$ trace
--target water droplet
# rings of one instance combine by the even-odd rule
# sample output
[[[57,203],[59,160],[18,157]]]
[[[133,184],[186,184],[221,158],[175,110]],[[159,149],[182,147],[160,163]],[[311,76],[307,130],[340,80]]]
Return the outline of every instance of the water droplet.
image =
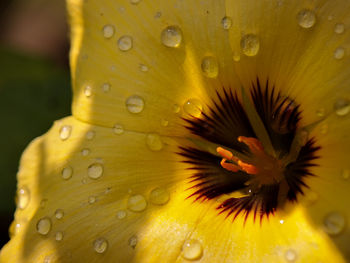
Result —
[[[84,150],[83,148],[81,152],[82,156],[86,156],[90,154],[90,149],[86,148],[84,148]]]
[[[285,253],[285,258],[287,262],[294,262],[296,260],[297,256],[296,250],[295,252],[293,249],[288,249]]]
[[[29,202],[30,198],[30,193],[27,187],[22,187],[20,188],[19,188],[18,192],[17,207],[20,209],[25,209],[27,206]]]
[[[153,189],[150,194],[149,198],[151,203],[155,204],[156,205],[163,205],[167,203],[169,201],[170,197],[170,196],[167,190],[163,188],[158,188],[160,187]]]
[[[108,83],[103,83],[101,87],[103,92],[105,92],[106,93],[110,91],[111,87],[112,86]]]
[[[126,51],[130,50],[133,46],[133,41],[132,37],[128,35],[123,35],[125,36],[121,36],[118,40],[118,46],[121,51]]]
[[[345,30],[345,25],[342,23],[337,23],[334,28],[334,32],[337,34],[342,34]]]
[[[103,36],[108,39],[112,37],[113,37],[113,36],[115,32],[114,26],[109,24],[107,25],[105,25],[102,30],[103,32]]]
[[[137,241],[137,236],[133,235],[128,241],[129,246],[133,248],[134,249],[136,247],[137,243],[138,239]]]
[[[350,105],[349,100],[345,99],[339,99],[335,102],[334,107],[335,111],[338,116],[343,116],[347,115],[350,111]]]
[[[149,70],[148,66],[144,65],[145,64],[140,64],[139,67],[140,71],[145,72],[147,72]]]
[[[345,54],[345,49],[341,47],[339,47],[335,49],[334,54],[334,58],[339,60],[343,58]]]
[[[91,85],[90,87],[89,85],[85,87],[84,90],[84,94],[86,97],[90,97],[92,94],[92,90]]]
[[[322,117],[326,116],[325,115],[325,109],[323,108],[321,108],[316,111],[317,116]]]
[[[258,54],[260,46],[260,41],[257,35],[253,34],[247,34],[242,37],[240,44],[242,52],[247,56],[254,56]]]
[[[141,97],[136,95],[131,95],[133,96],[128,97],[126,101],[126,105],[127,109],[130,113],[139,113],[143,111],[144,107],[144,101]]]
[[[120,135],[124,133],[124,129],[122,125],[116,124],[115,124],[113,128],[113,132],[118,135]]]
[[[38,233],[42,235],[46,235],[50,232],[51,228],[51,222],[50,218],[46,217],[42,218],[37,222],[36,229]]]
[[[88,168],[88,176],[92,179],[97,179],[101,177],[103,173],[103,168],[102,164],[98,163],[93,163],[95,164],[91,164]]]
[[[344,169],[342,172],[342,178],[346,180],[348,180],[350,177],[350,170],[348,169]]]
[[[142,195],[138,194],[139,195],[134,195],[129,197],[127,205],[129,210],[133,211],[134,212],[140,212],[146,209],[147,205],[147,201],[146,200]]]
[[[233,59],[235,62],[239,62],[241,57],[240,56],[239,52],[234,52]]]
[[[313,191],[309,191],[305,194],[305,198],[304,198],[306,205],[310,206],[311,205],[315,204],[319,199],[319,194]]]
[[[323,223],[324,228],[325,232],[329,234],[330,235],[336,235],[340,234],[345,227],[345,218],[343,215],[338,212],[331,212],[325,216]]]
[[[332,16],[334,15],[330,15],[327,17],[328,21],[332,21],[334,17]]]
[[[117,215],[116,213],[118,219],[124,219],[125,218],[127,213],[126,212],[125,210],[121,210],[117,211]]]
[[[89,204],[92,204],[96,202],[96,197],[94,196],[89,196],[88,199]]]
[[[161,122],[161,126],[166,127],[168,126],[169,122],[168,120],[164,119],[162,119]]]
[[[70,167],[66,167],[62,170],[61,175],[64,180],[67,180],[71,178],[73,173],[73,169]]]
[[[157,134],[153,133],[146,135],[146,143],[149,149],[153,151],[160,151],[163,147],[163,143],[160,136]]]
[[[202,257],[203,253],[203,251],[201,243],[197,240],[193,239],[188,239],[190,240],[186,240],[182,247],[182,255],[185,259],[190,260],[196,260]]]
[[[190,115],[197,118],[201,115],[202,111],[202,106],[201,102],[197,99],[189,99],[189,100],[185,102],[183,107],[185,112]]]
[[[172,108],[172,111],[175,113],[179,113],[180,109],[180,106],[178,104],[174,104]]]
[[[64,215],[64,211],[61,209],[57,209],[55,212],[55,217],[58,219],[62,219]]]
[[[88,140],[92,140],[95,136],[95,132],[93,131],[88,131],[85,136],[86,139]]]
[[[40,208],[44,209],[46,206],[48,202],[48,199],[45,198],[41,200],[40,204]]]
[[[58,241],[62,241],[63,237],[63,232],[59,231],[57,232],[56,232],[55,236],[55,240]]]
[[[130,3],[136,5],[140,3],[142,1],[140,0],[130,0]]]
[[[177,26],[167,26],[161,33],[161,41],[165,46],[175,48],[180,46],[182,39],[182,33],[181,29]]]
[[[102,238],[99,238],[95,240],[94,239],[93,246],[94,250],[98,253],[103,253],[107,250],[108,246],[108,241],[104,238],[100,237]]]
[[[222,20],[221,23],[224,29],[229,30],[227,29],[231,28],[232,24],[232,19],[229,17],[225,16]]]
[[[154,18],[158,19],[159,18],[161,17],[162,13],[158,11],[158,12],[155,13]]]
[[[218,74],[219,70],[219,66],[217,61],[215,57],[211,56],[207,56],[203,58],[201,64],[201,69],[203,73],[206,77],[212,78],[216,78]]]
[[[62,126],[59,133],[60,137],[61,140],[65,140],[69,138],[71,134],[72,128],[72,127],[68,125],[63,125],[65,126]]]
[[[297,18],[299,26],[300,26],[303,28],[310,28],[314,26],[316,22],[316,16],[314,12],[310,10],[306,9],[303,9],[298,13]]]

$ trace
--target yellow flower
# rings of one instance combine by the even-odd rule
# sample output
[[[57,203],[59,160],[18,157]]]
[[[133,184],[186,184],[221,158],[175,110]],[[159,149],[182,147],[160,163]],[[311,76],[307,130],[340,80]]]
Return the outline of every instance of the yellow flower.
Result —
[[[350,97],[349,50],[350,2],[343,0],[226,0],[68,0],[72,45],[70,54],[74,96],[73,116],[57,121],[47,134],[34,140],[23,154],[18,174],[17,208],[11,229],[12,239],[1,251],[0,262],[186,262],[191,260],[205,262],[344,262],[350,259],[349,200]]]

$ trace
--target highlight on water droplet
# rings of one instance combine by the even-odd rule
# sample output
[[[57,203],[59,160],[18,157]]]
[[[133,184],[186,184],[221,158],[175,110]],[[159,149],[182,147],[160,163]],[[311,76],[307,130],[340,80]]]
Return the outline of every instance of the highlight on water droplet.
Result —
[[[139,64],[139,67],[140,71],[144,72],[148,72],[149,69],[147,65],[143,64]]]
[[[344,33],[345,29],[345,25],[342,23],[337,23],[334,28],[334,32],[337,34],[340,34]]]
[[[81,150],[81,154],[82,156],[86,156],[90,154],[90,149],[86,148],[85,148]]]
[[[137,236],[135,235],[133,235],[128,241],[129,246],[134,249],[136,247],[138,240],[137,241]]]
[[[118,219],[124,219],[125,218],[127,214],[125,210],[121,210],[117,211],[116,215]]]
[[[86,139],[88,140],[92,140],[95,136],[95,131],[88,131],[85,136]]]
[[[175,48],[180,46],[182,39],[182,32],[180,28],[178,26],[172,25],[173,26],[169,26],[162,30],[161,35],[161,40],[162,44],[168,47]]]
[[[115,32],[114,26],[109,24],[108,24],[104,26],[102,30],[103,34],[103,35],[106,39],[110,39],[112,36],[113,38],[113,36]]]
[[[285,255],[284,255],[287,262],[293,262],[297,259],[297,255],[296,251],[292,249],[288,249],[285,253]]]
[[[64,215],[64,211],[62,209],[58,209],[55,211],[55,215],[56,219],[62,219]]]
[[[93,241],[93,247],[96,252],[100,254],[105,252],[108,248],[108,242],[105,238],[101,237]]]
[[[58,241],[62,241],[63,237],[63,232],[59,231],[57,232],[56,232],[55,236],[55,240]]]
[[[165,188],[157,187],[150,192],[149,199],[152,204],[159,205],[163,205],[167,203],[169,201],[170,197],[169,193]]]
[[[127,109],[130,113],[134,113],[134,114],[142,112],[144,108],[144,99],[137,95],[133,95],[129,97],[128,97],[126,101],[126,105]]]
[[[95,203],[96,201],[96,197],[94,196],[89,196],[88,199],[88,203],[91,204]]]
[[[182,255],[185,259],[190,260],[197,260],[201,258],[203,254],[203,251],[201,243],[197,240],[195,239],[189,239],[185,241],[182,247]]]
[[[50,232],[51,228],[51,222],[50,218],[46,217],[39,219],[37,223],[36,228],[37,232],[42,235],[46,235]]]
[[[201,69],[204,75],[209,78],[216,78],[218,75],[219,69],[219,65],[216,58],[212,56],[207,56],[203,58],[201,64]]]
[[[90,85],[86,85],[88,86],[85,86],[84,90],[84,94],[86,97],[90,97],[92,94],[92,87]]]
[[[133,46],[133,38],[131,36],[127,35],[125,35],[121,36],[118,40],[118,48],[122,51],[129,51]]]
[[[344,116],[348,114],[350,111],[350,104],[349,100],[341,98],[339,98],[334,104],[334,110],[335,108],[336,115],[340,116]]]
[[[118,135],[120,135],[124,133],[124,129],[122,125],[116,124],[115,124],[113,128],[113,132]]]
[[[316,16],[314,12],[308,9],[302,9],[297,15],[297,19],[299,26],[306,29],[306,28],[310,28],[314,26],[316,22]]]
[[[201,102],[197,99],[189,99],[184,103],[183,108],[186,113],[194,117],[199,118],[202,113],[203,107]]]
[[[163,143],[160,136],[158,134],[154,133],[149,133],[151,134],[147,134],[146,139],[146,143],[148,147],[151,151],[160,151],[163,147]]]
[[[232,19],[229,17],[225,16],[221,21],[221,23],[224,29],[229,30],[227,29],[231,28],[232,24]]]
[[[111,85],[110,84],[106,82],[107,83],[103,83],[101,87],[102,91],[105,93],[109,92],[111,88]]]
[[[340,213],[335,211],[327,214],[324,218],[323,223],[323,227],[324,231],[330,235],[337,235],[341,233],[344,230],[346,222],[345,221],[345,217]]]
[[[169,122],[168,120],[164,119],[162,119],[161,122],[161,126],[166,127],[168,126]]]
[[[23,186],[24,187],[20,187],[17,193],[17,207],[20,209],[25,209],[29,203],[30,199],[30,192],[27,187]]]
[[[72,128],[70,125],[66,125],[62,126],[59,132],[59,135],[61,140],[65,140],[69,138],[71,134]]]
[[[335,49],[334,54],[334,58],[338,60],[342,59],[344,57],[345,53],[345,49],[343,47],[339,47]]]
[[[103,174],[103,168],[102,164],[98,163],[95,163],[91,164],[88,168],[88,176],[92,179],[96,179],[100,178]]]
[[[73,171],[72,167],[68,167],[70,166],[63,168],[62,173],[61,171],[61,175],[64,180],[67,180],[71,178],[73,174]]]
[[[147,206],[147,202],[143,195],[138,194],[136,195],[130,196],[128,200],[127,205],[128,209],[134,212],[140,212],[145,210]]]
[[[242,53],[247,56],[254,56],[258,54],[260,47],[260,41],[258,36],[254,34],[245,34],[241,39],[240,45],[241,47]]]

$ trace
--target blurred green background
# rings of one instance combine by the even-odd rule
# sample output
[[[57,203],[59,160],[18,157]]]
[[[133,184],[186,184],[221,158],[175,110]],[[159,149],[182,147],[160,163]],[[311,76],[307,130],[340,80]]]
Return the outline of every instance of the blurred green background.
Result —
[[[55,120],[70,115],[71,93],[68,60],[68,38],[64,0],[0,0],[0,117],[1,121],[0,138],[0,249],[8,240],[8,229],[13,217],[15,206],[16,182],[16,175],[21,154],[30,141],[46,132]]]

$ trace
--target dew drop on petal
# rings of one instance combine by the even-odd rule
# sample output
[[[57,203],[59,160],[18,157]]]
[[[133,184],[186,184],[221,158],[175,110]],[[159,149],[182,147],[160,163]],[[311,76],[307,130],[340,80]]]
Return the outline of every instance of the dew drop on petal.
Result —
[[[297,255],[296,251],[292,249],[288,249],[285,253],[285,255],[284,255],[287,262],[294,262],[296,260],[297,256]]]
[[[158,187],[154,189],[150,192],[150,194],[149,199],[152,204],[159,205],[163,205],[167,203],[169,201],[170,197],[170,196],[167,190],[163,188]]]
[[[86,148],[82,149],[81,152],[82,156],[86,156],[90,154],[90,149]]]
[[[197,99],[190,99],[184,103],[183,108],[186,113],[192,116],[197,118],[201,115],[203,107],[202,108],[202,103]]]
[[[89,85],[85,87],[84,90],[84,94],[86,97],[90,97],[92,94],[92,90],[91,85],[90,87]]]
[[[169,122],[168,120],[164,119],[162,119],[161,122],[161,126],[166,127],[168,126]]]
[[[122,125],[116,124],[115,124],[113,128],[113,132],[118,135],[120,135],[124,133],[124,129]]]
[[[339,47],[335,49],[334,54],[334,58],[339,60],[343,58],[345,54],[345,49],[341,47]]]
[[[346,180],[348,180],[350,177],[350,170],[348,169],[344,169],[341,174],[343,179]]]
[[[133,96],[128,97],[126,101],[126,105],[127,109],[130,113],[139,113],[143,111],[144,107],[144,101],[142,97],[135,95],[131,95]]]
[[[161,33],[161,41],[163,44],[164,45],[168,47],[175,48],[180,46],[182,39],[182,33],[181,29],[177,26],[167,26]]]
[[[128,200],[127,205],[128,209],[134,212],[140,212],[145,210],[147,206],[147,202],[143,195],[138,194],[136,195],[130,196]]]
[[[40,203],[40,208],[44,209],[46,206],[48,202],[48,199],[45,198],[41,200]]]
[[[89,196],[88,199],[88,203],[91,204],[95,203],[96,201],[96,197],[94,196]]]
[[[93,247],[96,252],[102,254],[100,253],[104,253],[107,250],[108,246],[108,241],[104,238],[100,237],[102,238],[99,238],[93,241]]]
[[[85,136],[86,139],[88,140],[92,140],[95,136],[95,132],[93,131],[88,131]]]
[[[131,36],[127,35],[125,35],[121,36],[118,40],[118,48],[122,51],[126,51],[130,50],[133,46],[133,38]]]
[[[61,173],[62,178],[65,180],[67,180],[71,178],[73,174],[73,169],[70,167],[67,167],[63,168],[63,169]]]
[[[62,209],[58,209],[55,211],[55,215],[56,219],[62,219],[64,216],[64,211]]]
[[[19,188],[18,192],[17,207],[20,209],[25,209],[29,203],[30,197],[30,191],[26,188],[28,187],[22,187],[20,188]]]
[[[190,239],[185,241],[182,247],[182,255],[185,259],[190,260],[196,260],[202,257],[203,253],[203,249],[201,244],[198,240],[192,239]]]
[[[232,19],[229,17],[225,16],[221,21],[221,23],[224,29],[229,30],[227,29],[231,28],[232,24]]]
[[[107,39],[111,38],[111,36],[112,38],[115,32],[114,26],[109,24],[108,24],[104,26],[102,30],[103,34],[103,36]]]
[[[310,28],[314,26],[316,22],[316,16],[314,12],[310,10],[306,9],[304,9],[300,11],[297,16],[297,20],[300,27],[305,28]]]
[[[175,113],[179,113],[180,109],[180,106],[178,104],[174,104],[172,108],[172,111]]]
[[[59,132],[59,135],[61,140],[65,140],[69,138],[71,134],[72,127],[69,125],[66,125],[62,126]]]
[[[137,236],[133,235],[133,236],[129,238],[128,243],[130,247],[134,249],[136,247],[138,240],[137,241]]]
[[[323,108],[321,108],[317,110],[316,113],[318,117],[324,117],[325,115],[325,109]]]
[[[140,3],[142,1],[140,0],[130,0],[130,3],[136,5]]]
[[[58,241],[62,241],[63,237],[63,232],[59,231],[57,232],[56,232],[55,236],[55,240]]]
[[[215,57],[211,56],[207,56],[203,58],[201,64],[201,69],[203,73],[206,77],[212,78],[216,78],[218,74],[219,70],[219,66],[217,61]]]
[[[160,136],[158,134],[154,133],[149,133],[151,134],[147,134],[146,139],[146,143],[148,147],[151,151],[160,151],[163,147],[163,143]]]
[[[323,221],[323,225],[324,231],[330,235],[336,235],[340,234],[345,227],[345,217],[341,214],[338,212],[330,212],[330,213],[326,215]]]
[[[349,100],[343,99],[339,99],[335,102],[334,107],[335,111],[338,116],[343,116],[347,115],[350,111],[350,105]]]
[[[139,66],[140,71],[145,72],[147,72],[149,69],[147,65],[141,64]]]
[[[118,210],[116,214],[118,219],[124,219],[125,218],[127,213],[126,212],[125,210],[119,210],[119,212]]]
[[[39,219],[38,223],[37,221],[36,229],[38,233],[42,235],[46,235],[50,232],[51,228],[51,222],[50,218],[46,217]]]
[[[334,32],[337,34],[342,34],[345,30],[345,25],[342,23],[337,23],[334,28]]]
[[[242,37],[240,44],[242,52],[247,56],[254,56],[258,54],[260,47],[260,41],[258,36],[254,34],[247,34]]]
[[[111,87],[112,86],[108,83],[103,83],[101,87],[103,92],[105,92],[106,93],[110,91]]]
[[[98,163],[93,163],[95,164],[91,164],[88,168],[88,176],[92,179],[96,179],[100,178],[103,174],[103,168],[102,164]]]

